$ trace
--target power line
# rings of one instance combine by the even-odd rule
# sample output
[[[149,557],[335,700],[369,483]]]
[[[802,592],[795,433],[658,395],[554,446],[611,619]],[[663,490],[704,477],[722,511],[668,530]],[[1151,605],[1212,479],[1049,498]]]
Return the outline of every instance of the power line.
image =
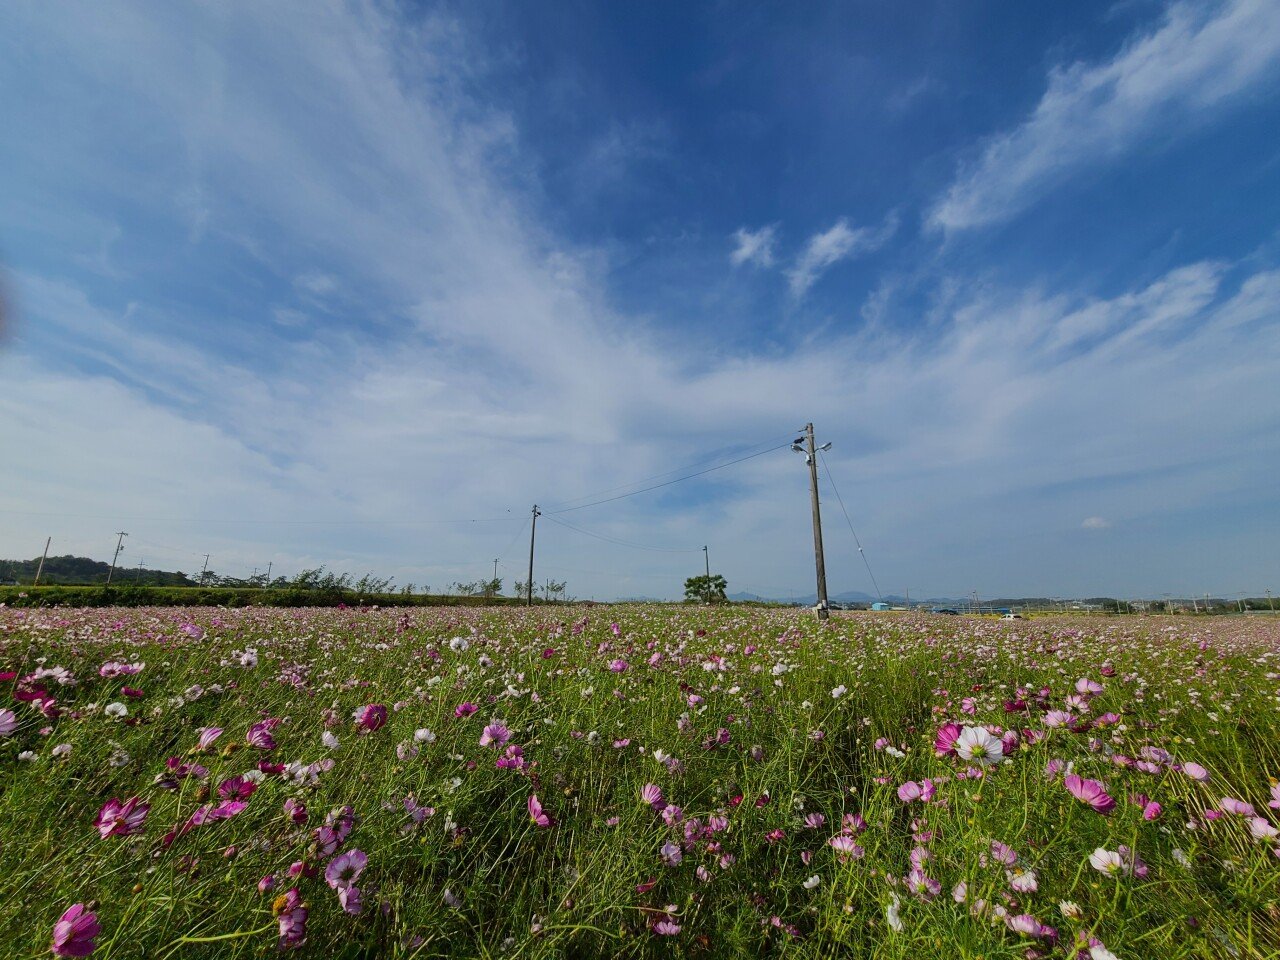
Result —
[[[691,479],[788,447],[792,444],[788,442],[699,471],[657,484],[642,488],[638,490],[560,510],[554,511],[555,514],[562,514],[624,499]]]
[[[654,480],[658,480],[697,466],[720,459],[720,457],[709,457],[662,473],[638,479],[629,483],[591,492],[577,497],[549,504],[550,507],[557,507],[609,493]],[[771,444],[775,441],[776,437],[747,446],[748,450],[763,444]],[[786,436],[790,436],[789,432]]]
[[[365,519],[302,519],[298,520],[280,519],[203,518],[191,517],[183,518],[129,517],[98,515],[88,515],[0,509],[0,513],[25,516],[38,516],[96,520],[118,520],[147,523],[241,524],[264,525],[402,525],[519,522],[520,518],[512,516],[502,517],[456,519],[401,519],[387,520]]]
[[[879,600],[883,603],[883,597],[861,544],[830,471],[824,456],[819,450],[818,454],[821,459],[825,476],[836,495],[838,501],[855,542],[857,549],[863,560]]]
[[[700,552],[701,548],[692,549],[664,548],[638,544],[609,536],[591,532],[558,519],[553,515],[545,515],[546,519],[586,536],[614,544],[655,552],[672,553],[693,553]]]

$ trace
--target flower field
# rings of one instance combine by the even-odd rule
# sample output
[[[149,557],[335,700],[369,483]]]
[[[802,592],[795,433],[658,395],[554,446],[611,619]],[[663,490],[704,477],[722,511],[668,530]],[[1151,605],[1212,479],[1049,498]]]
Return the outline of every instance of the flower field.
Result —
[[[807,612],[633,606],[588,608],[364,610],[0,610],[0,943],[5,957],[262,957],[282,951],[313,957],[708,957],[737,956],[1256,958],[1280,956],[1280,618],[1062,618],[1009,623],[963,618],[850,615],[821,626]]]

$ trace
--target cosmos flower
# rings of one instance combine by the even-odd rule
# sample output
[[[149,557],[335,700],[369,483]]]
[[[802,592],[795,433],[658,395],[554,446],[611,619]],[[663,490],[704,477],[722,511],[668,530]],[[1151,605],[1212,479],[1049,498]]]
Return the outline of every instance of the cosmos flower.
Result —
[[[956,754],[956,743],[961,735],[963,729],[960,724],[949,722],[940,727],[935,737],[935,752],[938,757],[942,757]]]
[[[484,747],[502,748],[511,738],[512,734],[508,728],[500,723],[492,723],[484,727],[479,740],[479,746]]]
[[[542,828],[550,827],[556,825],[556,820],[545,812],[539,799],[536,794],[531,794],[527,802],[528,813],[531,820],[535,826]]]
[[[18,728],[18,722],[16,714],[12,711],[7,709],[0,709],[0,737],[9,737]]]
[[[113,798],[103,805],[94,821],[94,825],[103,839],[113,836],[127,836],[140,833],[151,805],[141,802],[140,797],[134,796],[122,802]]]
[[[1256,812],[1251,804],[1231,797],[1223,797],[1219,803],[1220,809],[1227,813],[1238,815],[1244,817],[1252,817],[1256,815]]]
[[[271,724],[267,721],[261,721],[250,726],[246,736],[246,742],[251,746],[266,751],[270,751],[276,749],[277,744],[271,732]]]
[[[642,802],[647,804],[656,811],[661,811],[666,805],[661,788],[657,785],[652,783],[647,783],[642,788],[640,794],[640,798]]]
[[[1099,846],[1089,857],[1090,864],[1097,870],[1103,873],[1111,875],[1118,875],[1124,868],[1124,862],[1119,852],[1107,850]]]
[[[301,896],[297,888],[292,888],[273,902],[273,912],[277,918],[279,932],[278,949],[292,949],[301,946],[306,941],[306,925],[309,911],[307,905],[301,900]]]
[[[1189,777],[1200,782],[1207,782],[1210,777],[1209,771],[1204,767],[1197,763],[1193,762],[1189,762],[1182,765],[1182,772]]]
[[[330,861],[325,870],[325,879],[329,886],[335,890],[352,886],[361,873],[367,867],[367,855],[363,852],[354,848],[337,855]]]
[[[668,840],[660,849],[661,856],[666,866],[671,867],[678,866],[682,861],[683,857],[683,853],[680,847]]]
[[[383,727],[387,723],[388,713],[386,706],[378,704],[369,704],[357,709],[353,714],[353,718],[361,733],[373,732]]]
[[[85,904],[77,903],[67,909],[55,924],[50,949],[56,957],[86,957],[93,953],[96,947],[95,939],[101,934],[101,927],[98,922],[96,914],[89,911]]]
[[[196,749],[201,752],[207,751],[223,732],[223,728],[215,727],[203,727],[198,731],[199,735]]]
[[[1104,815],[1108,814],[1116,807],[1116,801],[1106,791],[1104,786],[1098,781],[1090,779],[1084,779],[1075,774],[1068,774],[1064,779],[1064,785],[1071,794],[1079,800],[1088,804],[1097,812]]]
[[[1000,762],[1004,756],[1004,748],[1001,740],[982,727],[965,727],[956,741],[955,748],[957,755],[964,760],[984,766]]]

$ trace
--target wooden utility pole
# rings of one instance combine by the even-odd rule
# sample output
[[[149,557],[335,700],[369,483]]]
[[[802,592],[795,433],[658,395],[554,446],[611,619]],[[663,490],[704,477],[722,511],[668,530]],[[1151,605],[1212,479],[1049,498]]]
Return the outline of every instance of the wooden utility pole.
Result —
[[[204,562],[202,569],[200,580],[201,585],[203,585],[208,566],[208,563],[210,558],[210,554],[204,554]]]
[[[817,454],[815,444],[813,423],[809,422],[805,428],[807,455],[811,485],[811,500],[817,588],[817,606],[816,610],[819,620],[828,620],[829,614],[822,535],[817,475]]]
[[[536,504],[532,507],[532,518],[530,548],[528,576],[528,581],[526,585],[526,606],[532,606],[533,584],[534,556],[534,549],[536,533],[536,521],[540,513]]]
[[[106,585],[109,587],[112,581],[115,567],[119,556],[122,551],[122,541],[123,537],[129,535],[122,531],[118,533],[118,540],[116,549],[112,560]]]
[[[704,545],[703,547],[705,564],[706,576],[709,584],[710,579],[709,564],[709,557],[708,546]]]
[[[44,551],[38,566],[34,581],[33,586],[38,586],[41,578],[43,568],[48,552],[51,541],[51,537],[48,537]]]

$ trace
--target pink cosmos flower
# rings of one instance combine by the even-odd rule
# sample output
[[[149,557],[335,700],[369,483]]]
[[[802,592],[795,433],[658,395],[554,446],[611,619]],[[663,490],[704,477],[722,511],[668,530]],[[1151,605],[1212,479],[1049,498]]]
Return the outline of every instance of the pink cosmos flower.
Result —
[[[819,829],[826,823],[826,816],[818,812],[814,812],[809,814],[805,817],[804,824],[808,829]]]
[[[476,712],[477,708],[475,704],[468,702],[464,702],[455,707],[455,718],[464,718]]]
[[[1017,860],[1017,854],[1010,846],[998,841],[993,841],[991,845],[991,851],[992,859],[998,863],[1007,866],[1013,866]]]
[[[1268,803],[1268,807],[1275,809],[1280,809],[1280,784],[1270,786],[1270,793],[1271,799]]]
[[[260,893],[266,893],[275,887],[276,883],[275,875],[267,874],[262,877],[257,886]]]
[[[1200,782],[1207,782],[1210,776],[1209,771],[1198,763],[1189,762],[1182,765],[1182,772],[1187,776]]]
[[[1230,797],[1223,797],[1220,801],[1219,806],[1225,812],[1246,817],[1253,817],[1256,813],[1252,805],[1246,802]]]
[[[1088,804],[1097,812],[1104,815],[1108,814],[1116,807],[1116,801],[1105,790],[1104,786],[1100,782],[1090,779],[1083,779],[1075,774],[1068,774],[1064,779],[1064,784],[1070,793],[1079,800]]]
[[[1101,693],[1104,689],[1102,684],[1088,678],[1081,678],[1075,683],[1075,688],[1078,694],[1083,695],[1093,695]]]
[[[16,714],[12,711],[7,709],[0,709],[0,737],[8,737],[18,728],[18,722]]]
[[[961,724],[950,722],[940,727],[935,738],[935,752],[938,757],[946,756],[955,754],[955,744],[962,732]]]
[[[660,853],[666,866],[671,867],[678,866],[682,861],[683,857],[683,853],[680,847],[672,842],[668,841],[660,848]]]
[[[504,725],[496,723],[485,726],[479,739],[479,746],[484,747],[490,747],[501,748],[509,741],[512,735],[510,730]]]
[[[362,733],[376,731],[386,724],[388,716],[387,708],[379,704],[368,704],[356,710],[353,715],[354,720]]]
[[[905,879],[908,889],[923,900],[930,900],[941,891],[941,883],[929,877],[920,868],[914,868]]]
[[[308,908],[302,901],[297,888],[291,888],[288,892],[279,898],[273,908],[278,918],[279,930],[278,949],[295,949],[305,943]]]
[[[55,924],[50,949],[56,957],[85,957],[90,955],[96,947],[95,939],[101,934],[101,928],[97,920],[96,914],[88,910],[84,904],[76,903],[67,909]]]
[[[542,828],[553,827],[557,821],[545,812],[539,799],[536,794],[531,794],[527,803],[529,817],[536,826]]]
[[[355,881],[367,865],[367,855],[358,849],[352,849],[338,855],[331,860],[325,870],[325,879],[329,886],[335,890],[353,886]]]
[[[140,798],[133,796],[122,802],[116,799],[109,800],[99,811],[94,823],[103,839],[113,836],[127,836],[141,832],[143,824],[150,808],[149,804],[141,802]]]
[[[641,801],[647,804],[656,811],[661,811],[666,805],[661,788],[657,784],[649,783],[643,786],[640,793],[640,797]]]
[[[197,743],[197,749],[200,751],[206,751],[223,732],[223,728],[213,727],[206,727],[199,730],[199,737]]]
[[[1275,839],[1280,833],[1269,821],[1262,817],[1255,816],[1250,818],[1249,825],[1251,834],[1254,839],[1262,841],[1269,841]]]
[[[927,779],[920,782],[907,781],[898,788],[897,795],[902,802],[910,802],[918,799],[926,803],[935,795],[935,789],[931,780]]]
[[[831,838],[828,843],[842,861],[850,858],[860,859],[866,851],[850,836],[842,834]]]
[[[1012,890],[1018,893],[1029,893],[1038,891],[1038,882],[1036,872],[1029,870],[1010,870],[1005,872]]]
[[[1011,931],[1035,938],[1049,938],[1057,933],[1052,928],[1043,925],[1034,917],[1028,914],[1021,914],[1016,916],[1006,917],[1006,924]]]
[[[626,672],[629,668],[628,662],[624,659],[619,658],[610,661],[609,666],[610,671],[617,673]]]
[[[274,750],[277,745],[271,733],[272,724],[268,721],[262,721],[252,725],[246,736],[247,743],[251,746],[266,751]]]
[[[356,886],[349,886],[338,889],[338,894],[339,900],[344,912],[353,915],[358,915],[362,912],[363,906],[361,891]]]

